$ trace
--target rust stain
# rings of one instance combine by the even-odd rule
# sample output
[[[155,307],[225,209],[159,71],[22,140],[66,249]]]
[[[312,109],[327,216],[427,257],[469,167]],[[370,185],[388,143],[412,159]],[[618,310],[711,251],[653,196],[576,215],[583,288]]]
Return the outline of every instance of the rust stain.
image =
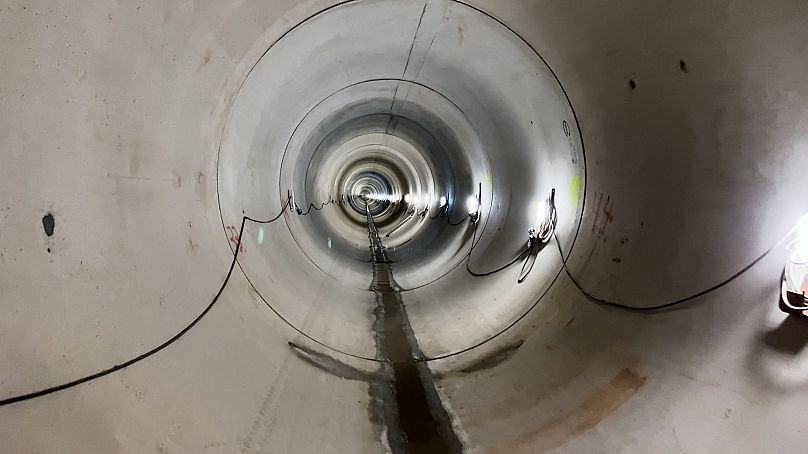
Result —
[[[538,428],[518,438],[503,452],[509,452],[520,446],[530,446],[533,452],[544,452],[562,446],[568,441],[592,429],[632,397],[645,382],[647,377],[641,375],[629,368],[624,368],[613,377],[608,384],[592,393],[573,411],[549,421]]]

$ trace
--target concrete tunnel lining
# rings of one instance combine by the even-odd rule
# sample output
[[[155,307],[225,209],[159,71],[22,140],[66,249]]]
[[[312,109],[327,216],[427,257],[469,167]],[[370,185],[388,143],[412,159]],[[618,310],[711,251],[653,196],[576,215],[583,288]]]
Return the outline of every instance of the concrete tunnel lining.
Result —
[[[24,11],[12,5],[5,34],[30,40],[31,49],[3,39],[2,52],[19,67],[1,72],[6,108],[0,138],[18,165],[4,168],[0,185],[11,197],[2,214],[2,342],[6,364],[0,392],[11,395],[60,383],[132,357],[156,340],[168,338],[195,316],[221,278],[229,256],[216,209],[214,149],[227,115],[226,104],[262,45],[328,4],[246,3],[234,9],[221,5],[47,5],[32,3]],[[804,63],[798,57],[805,28],[804,4],[785,2],[776,9],[732,1],[733,8],[705,5],[626,4],[627,16],[603,5],[478,4],[507,23],[543,52],[567,87],[579,114],[592,168],[581,240],[571,261],[588,288],[612,299],[652,303],[696,291],[738,270],[787,231],[805,209],[801,171],[805,166]],[[480,350],[433,365],[442,400],[467,451],[526,452],[533,450],[632,452],[653,449],[665,452],[748,452],[799,447],[804,355],[772,347],[772,336],[799,337],[799,330],[772,311],[783,255],[775,253],[732,285],[686,309],[650,317],[613,311],[586,302],[563,275],[536,309],[506,335]],[[296,334],[273,317],[239,276],[228,285],[220,305],[169,350],[114,375],[44,398],[0,408],[0,437],[11,451],[220,451],[377,452],[384,449],[380,425],[367,415],[372,404],[364,383],[331,376],[300,361],[284,344]],[[486,319],[485,299],[530,301],[541,288],[515,286],[505,275],[486,285],[460,273],[403,296],[423,348],[436,354],[502,324],[496,316]],[[369,295],[333,283],[356,278],[343,263],[319,263],[337,277],[326,277],[292,248],[277,247],[274,258],[302,265],[288,274],[289,289],[272,287],[278,301],[310,302],[284,308],[326,339],[372,353],[359,322],[342,332],[332,300],[357,312],[373,304]],[[453,304],[435,305],[445,296],[459,300],[479,297],[478,306],[463,309],[475,325],[450,324]],[[491,354],[520,345],[491,368],[462,373]],[[615,217],[607,222],[596,208],[598,196],[613,203]],[[61,41],[90,51],[87,56],[56,52]],[[40,219],[49,212],[55,217],[54,236],[45,236]],[[289,234],[273,227],[265,242],[287,243]],[[516,220],[504,236],[522,237],[526,222]],[[586,32],[571,41],[566,30],[573,24]],[[43,122],[52,126],[48,136],[34,133]],[[45,18],[56,26],[36,35]],[[309,308],[335,316],[307,317]],[[59,77],[48,60],[60,63]]]
[[[459,122],[468,132],[454,136],[477,137],[476,131],[486,131],[485,138],[474,140],[461,152],[474,171],[471,179],[457,184],[452,198],[463,201],[480,181],[483,185],[484,208],[476,256],[491,257],[476,265],[485,268],[509,258],[524,246],[526,228],[536,222],[534,205],[557,186],[562,220],[557,233],[572,246],[572,235],[577,229],[585,183],[583,149],[574,115],[555,76],[534,51],[497,21],[461,4],[439,2],[425,6],[376,2],[341,4],[307,20],[274,44],[253,68],[236,97],[220,151],[220,195],[225,225],[236,225],[242,212],[267,211],[238,196],[251,187],[275,187],[270,181],[277,166],[264,164],[274,156],[270,150],[285,150],[279,168],[310,169],[306,146],[302,162],[296,157],[295,136],[306,137],[306,126],[320,136],[331,131],[309,118],[312,111],[324,110],[315,118],[324,118],[340,105],[319,109],[342,91],[401,77],[422,77],[427,86],[386,83],[391,95],[389,110],[417,122],[423,109],[444,117],[455,108]],[[484,339],[498,332],[502,326],[524,314],[539,293],[518,289],[508,292],[508,303],[497,305],[475,304],[471,315],[460,320]],[[418,259],[400,263],[401,254],[393,248],[397,279],[404,288],[418,287],[444,275],[451,267],[418,254]],[[295,234],[295,242],[318,268],[327,272],[319,261],[341,269],[357,266],[341,264],[339,254],[322,247],[324,237],[347,237],[349,233],[338,231],[304,239]],[[249,276],[259,291],[283,314],[285,301],[297,306],[295,299],[273,297],[274,288],[267,280],[299,288],[307,284],[261,271],[268,277]],[[453,29],[455,23],[464,23],[475,31],[466,32],[467,48],[485,55],[498,48],[499,64],[476,60],[459,51],[454,36],[445,36],[441,31]],[[297,198],[318,203],[331,195],[322,190],[306,191],[299,176],[278,184],[277,200],[282,200],[287,186],[293,186]],[[337,61],[324,57],[345,48],[355,49],[361,45],[369,55],[400,55],[399,60],[371,60],[362,67],[354,57]],[[253,266],[253,256],[241,258],[241,268],[267,270],[278,248],[292,243],[265,242],[270,259]],[[559,273],[560,261],[552,272],[543,260],[535,271],[532,283],[545,288]],[[368,113],[384,114],[388,105],[374,101],[363,105],[356,101],[348,115],[359,117]],[[338,314],[323,314],[346,323],[371,324],[370,312],[349,313],[347,309]],[[465,298],[455,298],[449,290],[441,300],[442,312],[460,312]],[[463,349],[472,343],[453,334],[441,353]],[[482,120],[491,118],[485,110],[502,113],[500,128],[493,130]],[[443,236],[462,236],[463,245],[469,243],[470,229],[462,226]],[[367,273],[358,268],[353,288],[367,288]],[[276,112],[282,112],[294,135],[280,131]],[[494,182],[489,172],[509,173],[516,178]],[[317,86],[302,99],[298,94],[300,84]],[[524,179],[518,176],[516,168],[527,169],[538,176]],[[410,17],[410,21],[381,22],[378,18]],[[333,30],[345,23],[344,30],[334,36],[321,30]],[[327,217],[311,216],[300,223],[314,223]],[[261,249],[252,244],[255,234],[244,239],[250,249]],[[459,322],[453,317],[437,322],[449,326]],[[485,283],[490,293],[503,293],[497,286]],[[456,253],[450,265],[457,265],[465,254]],[[527,92],[536,101],[519,105]],[[486,98],[485,92],[500,86],[507,86]],[[477,92],[473,102],[464,99],[464,93]],[[469,83],[458,79],[458,71],[468,75]],[[389,96],[386,92],[371,90],[371,96]],[[382,34],[386,37],[368,44],[370,37]],[[284,84],[283,89],[271,89],[278,79]],[[503,231],[496,236],[486,235],[487,229]],[[416,281],[407,277],[414,272],[421,274]],[[362,90],[349,100],[362,100]],[[481,294],[476,300],[486,302],[488,295]],[[347,345],[337,347],[343,351],[354,351]],[[234,169],[243,173],[240,177],[231,176]],[[520,126],[509,125],[521,116]],[[355,237],[366,236],[358,228]],[[408,102],[421,108],[408,109]],[[423,105],[421,93],[428,95]]]

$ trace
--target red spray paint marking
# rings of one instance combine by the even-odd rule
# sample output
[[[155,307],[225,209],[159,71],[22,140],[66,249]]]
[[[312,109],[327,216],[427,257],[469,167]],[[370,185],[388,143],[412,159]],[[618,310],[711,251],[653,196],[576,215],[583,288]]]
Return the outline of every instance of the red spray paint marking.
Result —
[[[604,203],[604,193],[595,193],[595,198],[597,202],[594,212],[594,216],[592,228],[593,233],[597,231],[598,237],[603,235],[608,224],[612,222],[614,218],[614,200],[613,202],[608,194]]]
[[[239,235],[238,230],[233,226],[224,227],[228,233],[229,240],[233,243],[234,247],[239,246]],[[241,244],[239,249],[239,253],[246,253],[246,251],[243,244]]]
[[[603,234],[606,228],[607,224],[611,223],[614,217],[613,212],[614,202],[610,200],[610,196],[607,196],[607,199],[604,205],[603,210],[604,217],[603,218],[603,222],[599,231],[599,235]]]

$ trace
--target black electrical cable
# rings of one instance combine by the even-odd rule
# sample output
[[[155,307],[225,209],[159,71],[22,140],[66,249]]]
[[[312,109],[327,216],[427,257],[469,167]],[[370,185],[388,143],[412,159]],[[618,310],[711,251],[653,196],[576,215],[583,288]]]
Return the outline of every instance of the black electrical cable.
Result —
[[[562,260],[562,268],[579,291],[591,301],[601,304],[620,308],[633,311],[653,311],[668,308],[686,303],[719,289],[727,285],[739,277],[759,262],[774,250],[782,240],[778,241],[747,265],[737,272],[720,282],[708,288],[683,298],[669,302],[652,306],[644,307],[631,306],[597,297],[593,295],[583,287],[577,279],[571,273],[567,265],[567,261],[569,256],[565,258],[563,254],[563,249],[557,235],[554,234],[559,253]]]
[[[267,224],[277,221],[290,206],[291,199],[287,198],[278,214],[270,220],[260,220],[244,215],[242,219],[232,261],[224,280],[214,297],[201,313],[180,331],[167,340],[153,348],[139,355],[124,362],[81,378],[58,385],[0,400],[0,407],[36,398],[74,387],[108,375],[142,361],[166,348],[178,340],[194,327],[210,311],[220,298],[230,279],[236,264],[246,223],[248,221],[260,224]],[[261,298],[279,318],[300,334],[319,345],[348,356],[378,362],[383,362],[383,360],[359,356],[344,352],[324,344],[303,332],[280,315],[259,293]]]
[[[468,252],[464,255],[462,259],[440,276],[428,282],[418,286],[406,289],[400,289],[399,291],[404,292],[416,290],[427,286],[441,279],[450,273],[460,265],[465,262],[467,272],[476,277],[483,277],[492,275],[512,266],[523,258],[528,259],[533,247],[533,242],[529,243],[525,249],[510,262],[494,270],[481,273],[474,272],[469,267],[470,257],[474,249],[479,242],[479,239],[476,239],[476,231],[479,225],[475,225],[475,229],[472,238],[471,246]],[[524,264],[517,283],[522,283],[527,275],[532,269],[532,263],[526,271]]]
[[[416,358],[416,362],[429,362],[448,358],[462,354],[477,348],[493,340],[503,334],[522,320],[539,304],[554,286],[563,270],[582,294],[592,301],[605,305],[618,307],[625,310],[647,312],[668,308],[688,302],[725,286],[739,277],[758,263],[794,232],[792,228],[786,235],[775,243],[742,269],[723,281],[709,288],[680,299],[671,302],[649,307],[635,307],[598,298],[589,293],[571,274],[566,263],[569,257],[565,258],[563,252],[563,248],[555,232],[553,234],[563,264],[550,283],[534,303],[518,317],[502,329],[485,339],[465,348],[433,357]]]
[[[448,225],[452,226],[456,226],[460,225],[466,221],[468,217],[469,216],[465,216],[463,217],[457,222],[456,223],[451,221],[451,217],[449,216],[447,216],[447,221]]]
[[[443,217],[449,214],[449,209],[448,205],[444,205],[444,206],[439,207],[437,211],[435,216],[431,216],[427,219],[431,220],[434,220],[440,217]]]
[[[537,259],[538,253],[540,249],[540,243],[535,239],[531,237],[529,243],[527,251],[527,255],[522,265],[519,275],[517,279],[517,283],[521,284],[525,281],[530,273],[531,273]]]
[[[516,257],[509,262],[495,269],[484,272],[475,272],[470,269],[470,263],[472,252],[476,247],[480,240],[481,239],[476,239],[477,226],[475,226],[472,236],[472,246],[466,258],[466,269],[469,274],[476,277],[483,277],[490,276],[505,270],[524,258],[528,258],[529,255],[533,248],[533,242],[531,241],[526,248],[519,253]],[[524,273],[524,265],[522,270]]]
[[[0,400],[0,407],[50,394],[82,384],[105,376],[139,362],[159,352],[175,342],[184,335],[200,321],[212,308],[221,296],[231,276],[236,264],[242,236],[247,220],[258,223],[266,224],[278,220],[289,206],[289,199],[283,205],[279,214],[270,220],[264,221],[257,220],[243,216],[234,255],[224,281],[211,301],[203,311],[187,325],[172,337],[150,350],[124,362],[92,374],[69,382],[28,393]]]
[[[330,202],[325,202],[321,203],[320,208],[316,207],[313,203],[309,203],[309,204],[306,211],[304,212],[296,205],[295,204],[295,208],[298,214],[302,216],[308,215],[311,211],[313,209],[316,211],[320,211],[327,205],[331,204],[332,202],[328,201]]]

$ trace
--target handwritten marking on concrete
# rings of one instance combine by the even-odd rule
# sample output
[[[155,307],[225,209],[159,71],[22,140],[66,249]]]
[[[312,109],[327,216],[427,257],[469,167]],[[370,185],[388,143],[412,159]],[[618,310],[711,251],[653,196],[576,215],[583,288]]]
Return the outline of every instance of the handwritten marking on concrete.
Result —
[[[225,229],[228,235],[228,239],[233,245],[235,247],[239,246],[239,231],[236,227],[232,226],[226,226]],[[246,250],[242,242],[239,249],[239,253],[246,253]]]
[[[597,234],[598,238],[602,237],[605,232],[607,227],[614,220],[614,202],[609,195],[602,193],[595,192],[594,199],[595,202],[593,215],[594,215],[592,227],[591,231]]]

